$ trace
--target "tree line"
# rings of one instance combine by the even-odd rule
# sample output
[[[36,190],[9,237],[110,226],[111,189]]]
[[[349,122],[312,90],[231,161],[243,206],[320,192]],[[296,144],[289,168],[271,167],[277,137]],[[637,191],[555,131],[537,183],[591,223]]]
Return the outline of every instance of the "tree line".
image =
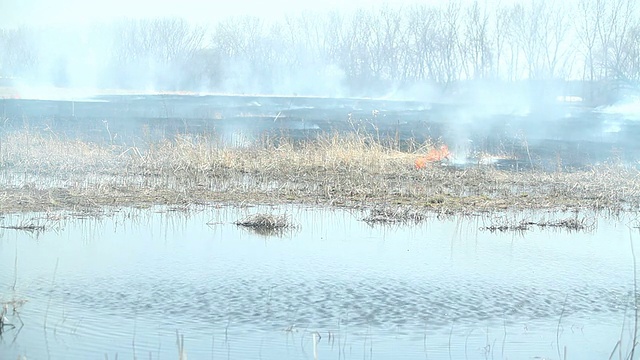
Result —
[[[275,19],[244,17],[228,18],[206,26],[194,24],[179,18],[145,19],[125,19],[82,27],[24,27],[0,30],[0,76],[16,78],[26,82],[47,82],[59,86],[96,86],[102,88],[177,90],[200,90],[247,93],[268,93],[324,95],[384,95],[390,91],[425,84],[443,93],[454,93],[469,84],[536,84],[542,86],[569,86],[572,93],[596,102],[605,102],[620,89],[637,87],[640,82],[640,20],[635,0],[578,0],[574,2],[535,0],[508,5],[488,6],[482,2],[464,3],[454,0],[442,5],[415,4],[402,7],[383,6],[347,12],[306,13]]]

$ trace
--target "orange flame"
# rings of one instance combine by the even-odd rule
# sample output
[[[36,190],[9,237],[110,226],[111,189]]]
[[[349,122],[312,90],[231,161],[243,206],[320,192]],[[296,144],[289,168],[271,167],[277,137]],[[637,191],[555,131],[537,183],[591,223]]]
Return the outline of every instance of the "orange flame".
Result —
[[[447,145],[443,145],[438,149],[431,149],[426,155],[419,158],[415,160],[415,165],[416,169],[421,169],[426,167],[428,163],[436,162],[441,161],[445,159],[449,159],[450,153],[448,149]]]

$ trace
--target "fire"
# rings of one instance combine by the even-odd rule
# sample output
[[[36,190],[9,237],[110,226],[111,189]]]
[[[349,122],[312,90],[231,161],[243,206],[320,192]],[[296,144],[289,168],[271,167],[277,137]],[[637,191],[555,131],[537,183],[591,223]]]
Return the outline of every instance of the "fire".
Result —
[[[416,169],[421,169],[426,167],[428,163],[436,162],[441,161],[447,159],[448,161],[450,154],[447,145],[442,145],[439,149],[437,148],[431,149],[426,155],[419,158],[415,160],[415,165]]]

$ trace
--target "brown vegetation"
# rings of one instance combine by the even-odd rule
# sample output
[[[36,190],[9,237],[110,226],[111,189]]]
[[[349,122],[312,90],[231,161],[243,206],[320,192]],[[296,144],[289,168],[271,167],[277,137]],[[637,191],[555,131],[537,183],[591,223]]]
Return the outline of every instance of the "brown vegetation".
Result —
[[[6,134],[0,138],[0,213],[56,210],[87,211],[109,206],[183,205],[208,203],[263,204],[298,203],[373,209],[387,206],[449,214],[515,209],[589,209],[619,211],[637,209],[640,204],[639,170],[614,163],[595,166],[589,169],[570,172],[516,171],[499,170],[490,166],[472,165],[465,169],[438,165],[416,170],[413,161],[428,151],[428,147],[419,147],[413,152],[400,151],[391,146],[385,146],[364,135],[330,136],[294,144],[285,138],[274,140],[266,139],[250,147],[238,148],[223,147],[209,138],[179,136],[173,139],[146,144],[144,148],[94,144],[75,140],[60,139],[55,136],[20,131]]]
[[[566,218],[552,219],[541,219],[538,221],[525,220],[525,219],[518,220],[515,218],[504,217],[491,220],[489,226],[481,227],[481,230],[486,230],[492,232],[503,232],[507,231],[522,232],[530,230],[534,227],[542,229],[550,228],[559,229],[570,231],[591,231],[596,229],[596,218],[580,217],[576,214],[575,216]]]
[[[410,207],[402,206],[379,206],[370,209],[368,214],[365,218],[361,219],[371,225],[376,224],[402,224],[419,223],[427,219],[424,213]]]
[[[253,214],[235,222],[235,225],[243,227],[262,235],[279,235],[283,234],[285,230],[295,228],[295,226],[286,215],[277,215],[261,213]]]

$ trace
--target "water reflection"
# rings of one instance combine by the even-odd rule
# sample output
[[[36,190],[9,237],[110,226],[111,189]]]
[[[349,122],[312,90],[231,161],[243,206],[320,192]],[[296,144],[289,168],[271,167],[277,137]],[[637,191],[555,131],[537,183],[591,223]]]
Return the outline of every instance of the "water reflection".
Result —
[[[371,227],[362,221],[362,212],[285,207],[281,208],[200,208],[189,212],[127,209],[111,217],[65,221],[55,230],[35,235],[13,230],[0,230],[0,280],[2,301],[20,297],[29,301],[19,310],[25,325],[13,343],[11,331],[4,332],[0,345],[0,358],[32,358],[73,359],[119,357],[177,358],[176,329],[184,336],[185,350],[190,358],[313,359],[313,332],[318,332],[318,358],[510,358],[541,357],[562,358],[565,349],[572,358],[608,357],[619,339],[624,353],[630,350],[632,327],[633,258],[630,253],[628,219],[600,219],[594,233],[572,233],[536,229],[524,234],[480,232],[486,218],[433,219],[417,227]],[[298,230],[276,238],[257,235],[237,228],[232,222],[258,211],[286,212],[299,226]],[[16,214],[0,220],[4,225],[21,221]]]

